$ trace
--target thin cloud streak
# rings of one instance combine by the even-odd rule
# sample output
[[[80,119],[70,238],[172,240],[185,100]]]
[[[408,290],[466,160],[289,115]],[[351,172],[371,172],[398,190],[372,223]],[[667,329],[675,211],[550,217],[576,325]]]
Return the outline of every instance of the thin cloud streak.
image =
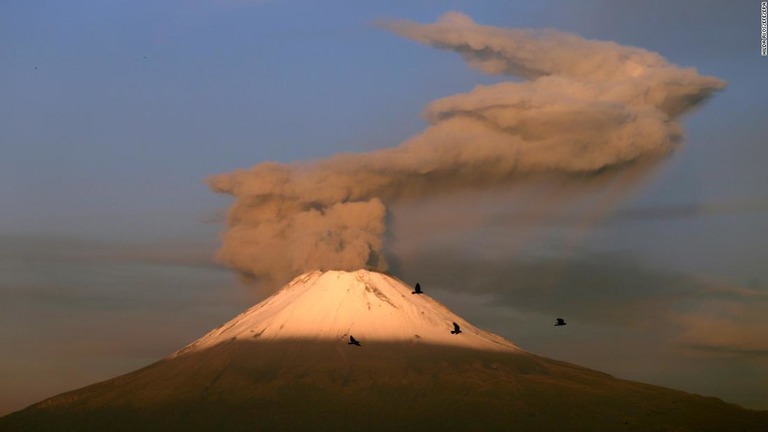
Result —
[[[690,203],[643,207],[629,208],[614,210],[603,218],[600,222],[601,226],[634,222],[655,221],[668,221],[720,215],[737,215],[768,211],[768,200],[762,198],[746,200],[699,203]],[[553,214],[546,218],[542,218],[539,214],[530,213],[525,211],[515,211],[493,218],[489,223],[499,225],[513,224],[540,225],[571,225],[580,223],[580,219],[566,213]]]

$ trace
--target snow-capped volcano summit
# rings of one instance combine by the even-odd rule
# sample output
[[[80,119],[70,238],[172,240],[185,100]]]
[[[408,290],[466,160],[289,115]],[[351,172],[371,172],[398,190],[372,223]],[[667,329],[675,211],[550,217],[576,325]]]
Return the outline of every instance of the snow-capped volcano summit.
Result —
[[[427,295],[411,295],[412,289],[401,281],[381,273],[359,270],[354,272],[338,271],[314,271],[299,276],[273,295],[174,354],[176,356],[201,350],[229,341],[275,341],[291,339],[346,341],[351,334],[364,344],[377,341],[441,345],[487,350],[520,350],[514,344],[498,336],[476,328]],[[462,332],[457,335],[451,333],[454,321],[461,326]]]

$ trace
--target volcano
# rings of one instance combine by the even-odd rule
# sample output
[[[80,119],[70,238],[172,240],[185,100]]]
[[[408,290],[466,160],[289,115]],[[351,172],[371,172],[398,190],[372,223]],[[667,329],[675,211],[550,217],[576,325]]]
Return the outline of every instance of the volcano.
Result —
[[[409,285],[384,274],[360,270],[355,272],[315,271],[297,277],[277,293],[166,358],[137,371],[48,399],[0,419],[0,431],[222,431],[339,430],[360,431],[423,430],[498,431],[623,431],[768,431],[768,412],[748,410],[716,399],[619,379],[603,373],[528,353],[505,339],[475,327],[427,295],[412,296]],[[454,322],[461,326],[461,334],[451,334]],[[351,335],[362,345],[349,345]]]

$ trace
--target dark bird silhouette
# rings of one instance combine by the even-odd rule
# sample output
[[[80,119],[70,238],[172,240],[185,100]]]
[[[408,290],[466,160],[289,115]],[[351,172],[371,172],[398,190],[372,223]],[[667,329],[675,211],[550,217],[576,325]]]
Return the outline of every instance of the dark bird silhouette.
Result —
[[[568,324],[561,318],[557,318],[556,321],[555,326],[563,326]]]
[[[348,344],[352,345],[361,346],[360,342],[356,340],[353,336],[350,335]]]
[[[413,294],[421,294],[424,292],[421,289],[420,284],[416,282],[415,289],[412,293]]]
[[[454,330],[450,332],[452,333],[450,334],[457,334],[461,333],[461,330],[459,325],[455,322],[453,322]]]

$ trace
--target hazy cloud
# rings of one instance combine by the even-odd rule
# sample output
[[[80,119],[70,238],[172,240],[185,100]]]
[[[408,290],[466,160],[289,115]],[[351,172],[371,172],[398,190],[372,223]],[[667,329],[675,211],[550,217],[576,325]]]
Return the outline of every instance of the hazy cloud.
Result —
[[[738,214],[768,211],[768,200],[764,199],[714,202],[650,206],[620,209],[613,212],[601,221],[603,225],[637,221],[655,221],[674,220],[725,214]],[[572,215],[566,214],[555,214],[543,219],[538,213],[531,211],[517,210],[494,218],[490,223],[499,225],[514,224],[536,225],[549,224],[576,224],[580,221]]]
[[[764,287],[750,288],[702,275],[691,275],[644,265],[634,256],[624,253],[581,254],[570,258],[525,256],[506,259],[473,259],[456,251],[444,250],[422,250],[408,254],[401,269],[404,280],[419,281],[425,289],[436,288],[449,291],[468,292],[487,297],[487,303],[512,309],[521,313],[551,317],[564,316],[583,333],[588,328],[618,328],[656,335],[658,344],[667,343],[697,356],[701,353],[735,355],[768,355],[768,328],[763,317],[768,303],[768,291]]]
[[[768,308],[768,292],[758,291],[756,296],[754,292],[746,299],[707,299],[697,303],[693,310],[678,317],[677,322],[683,329],[677,341],[685,347],[714,354],[757,356],[768,356],[768,328],[765,324],[765,312]]]

